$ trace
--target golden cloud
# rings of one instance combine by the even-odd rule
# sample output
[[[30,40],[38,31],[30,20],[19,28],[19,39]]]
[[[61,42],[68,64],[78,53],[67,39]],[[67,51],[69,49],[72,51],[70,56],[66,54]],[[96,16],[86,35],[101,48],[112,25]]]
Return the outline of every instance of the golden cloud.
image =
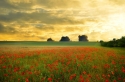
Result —
[[[0,1],[0,11],[0,40],[41,40],[45,41],[46,39],[50,37],[57,41],[59,41],[60,37],[63,36],[67,36],[71,37],[71,40],[77,41],[78,39],[78,35],[87,34],[91,42],[92,41],[96,41],[101,39],[105,40],[109,40],[113,38],[120,38],[120,37],[125,35],[125,23],[124,25],[125,17],[125,0],[74,0],[25,0],[2,0],[4,1]]]

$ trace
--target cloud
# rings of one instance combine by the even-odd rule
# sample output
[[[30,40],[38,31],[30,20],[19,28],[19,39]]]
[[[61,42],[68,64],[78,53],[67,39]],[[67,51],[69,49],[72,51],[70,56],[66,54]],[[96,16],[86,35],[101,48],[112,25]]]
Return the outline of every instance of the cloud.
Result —
[[[35,5],[33,2],[20,0],[1,0],[0,3],[0,7],[3,8],[16,9],[29,9],[30,8],[34,5]]]
[[[40,30],[47,31],[51,31],[49,30],[53,31],[54,29],[54,27],[50,25],[49,26],[47,25],[44,26],[40,25],[35,25],[34,28],[36,28]]]
[[[67,0],[69,1],[65,0],[36,0],[36,3],[39,5],[41,5],[46,8],[76,8],[77,6],[77,9],[80,5],[79,0]]]
[[[1,0],[0,3],[0,7],[3,8],[11,8],[9,9],[14,8],[15,8],[15,6],[11,4],[10,4],[8,0]]]
[[[123,0],[73,0],[24,0],[1,0],[0,3],[0,37],[4,38],[2,37],[3,33],[6,37],[11,37],[10,40],[14,39],[23,40],[46,40],[46,38],[50,38],[51,37],[55,40],[59,40],[61,36],[65,35],[69,36],[73,40],[77,41],[77,36],[79,35],[86,34],[90,40],[96,40],[94,41],[101,39],[108,40],[115,37],[118,38],[123,35],[124,35],[124,31],[125,23],[124,25],[125,17],[125,5],[124,7],[125,1]],[[109,36],[108,34],[112,33],[111,32],[113,33]],[[120,32],[120,33],[117,32],[121,31]]]
[[[0,34],[12,34],[16,33],[16,31],[13,27],[9,26],[5,26],[1,24],[0,25]]]
[[[124,6],[125,4],[125,0],[110,0],[110,2],[116,4],[114,5]]]
[[[26,13],[18,12],[16,13],[10,13],[7,15],[0,15],[0,21],[5,22],[14,22],[15,21],[20,22],[24,21],[22,22],[30,22],[28,23],[32,22],[32,23],[36,21],[40,21],[41,23],[50,24],[70,24],[83,23],[82,21],[79,21],[72,18],[64,17],[59,17],[55,15],[51,15],[51,13],[39,13],[35,12],[31,13]]]

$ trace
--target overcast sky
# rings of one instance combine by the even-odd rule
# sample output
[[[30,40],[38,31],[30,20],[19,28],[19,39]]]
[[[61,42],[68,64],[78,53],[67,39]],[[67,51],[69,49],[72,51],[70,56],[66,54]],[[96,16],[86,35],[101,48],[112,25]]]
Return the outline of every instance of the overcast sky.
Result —
[[[46,41],[50,36],[53,40],[58,41],[60,40],[61,36],[69,36],[69,38],[73,41],[78,41],[78,35],[87,35],[89,40],[91,41],[106,40],[110,40],[114,38],[119,38],[123,36],[125,36],[125,0],[0,0],[0,40],[25,40]]]

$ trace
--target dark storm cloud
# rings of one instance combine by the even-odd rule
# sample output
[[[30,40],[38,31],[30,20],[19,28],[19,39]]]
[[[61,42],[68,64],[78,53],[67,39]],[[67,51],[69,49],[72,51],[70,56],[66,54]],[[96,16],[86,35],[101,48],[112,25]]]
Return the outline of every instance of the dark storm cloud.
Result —
[[[1,24],[0,25],[0,34],[11,34],[16,33],[16,31],[13,27],[9,26],[5,26]]]

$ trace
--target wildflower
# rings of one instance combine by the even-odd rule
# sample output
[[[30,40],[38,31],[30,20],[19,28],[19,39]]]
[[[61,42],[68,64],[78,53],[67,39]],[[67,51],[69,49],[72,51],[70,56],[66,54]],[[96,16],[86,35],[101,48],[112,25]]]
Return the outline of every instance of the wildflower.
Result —
[[[29,79],[27,78],[26,77],[25,82],[29,82]]]
[[[125,73],[125,69],[122,65],[122,72]]]
[[[22,72],[21,75],[25,75],[25,72]]]
[[[117,82],[115,79],[113,82]]]
[[[84,74],[86,74],[85,70],[83,73]]]
[[[121,81],[123,79],[120,77],[118,77],[118,80]]]
[[[125,82],[125,78],[124,77],[123,82]]]
[[[110,68],[110,65],[109,64],[105,64],[104,67],[105,68]]]
[[[107,76],[103,74],[102,77],[105,78]]]
[[[41,78],[41,81],[44,81],[45,79],[45,77]]]
[[[6,69],[6,66],[1,67],[4,69]]]
[[[51,82],[52,80],[52,78],[48,78],[48,81]]]
[[[84,76],[80,75],[79,80],[79,82],[85,82],[83,77]]]
[[[71,80],[75,78],[76,76],[76,74],[72,74],[69,79]]]
[[[117,63],[113,60],[112,63],[113,65]]]
[[[33,73],[30,71],[27,73],[30,75]]]
[[[77,64],[78,68],[80,65],[81,64]]]
[[[107,80],[106,78],[105,82],[109,82],[108,78]]]
[[[100,78],[98,74],[96,74],[96,77],[99,81],[100,79]]]
[[[33,69],[34,67],[35,66],[30,66],[30,69]]]
[[[111,71],[111,74],[114,75],[114,73],[115,72]]]
[[[110,74],[108,74],[109,79],[110,78]]]
[[[8,68],[12,68],[12,66],[10,65],[8,65]]]
[[[97,69],[97,66],[94,65],[92,68],[95,69]]]
[[[88,77],[91,78],[91,76],[92,75],[88,74]]]
[[[85,82],[90,82],[89,78],[86,78]]]
[[[9,74],[4,74],[5,77],[9,76],[7,75]]]
[[[18,70],[21,68],[16,67],[14,68],[14,72],[20,71]]]
[[[18,82],[20,82],[20,79],[18,79]]]

